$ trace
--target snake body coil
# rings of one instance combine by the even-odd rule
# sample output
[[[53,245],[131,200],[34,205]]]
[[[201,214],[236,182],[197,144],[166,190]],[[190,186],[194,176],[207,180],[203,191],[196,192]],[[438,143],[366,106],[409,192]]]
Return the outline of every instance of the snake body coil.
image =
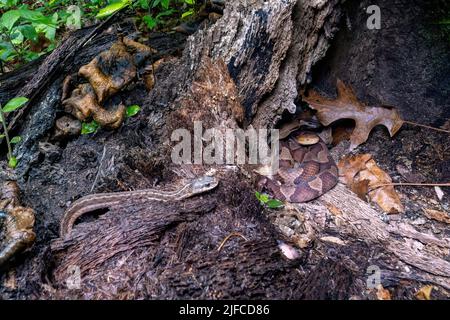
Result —
[[[276,175],[271,179],[267,178],[262,182],[269,191],[279,200],[285,200],[292,203],[300,203],[312,200],[320,196],[333,188],[338,183],[338,169],[328,150],[326,144],[322,141],[310,146],[304,146],[299,144],[295,139],[292,138],[287,141],[281,142],[280,151],[280,167]]]

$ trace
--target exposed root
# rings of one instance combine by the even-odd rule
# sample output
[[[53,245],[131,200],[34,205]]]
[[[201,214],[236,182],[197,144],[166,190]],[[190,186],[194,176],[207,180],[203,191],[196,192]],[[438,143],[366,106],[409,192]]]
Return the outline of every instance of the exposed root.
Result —
[[[241,237],[244,241],[248,241],[248,239],[244,236],[241,234],[237,232],[232,232],[234,233],[229,234],[221,243],[217,249],[218,252],[220,252],[224,246],[228,241],[229,240],[233,237]]]

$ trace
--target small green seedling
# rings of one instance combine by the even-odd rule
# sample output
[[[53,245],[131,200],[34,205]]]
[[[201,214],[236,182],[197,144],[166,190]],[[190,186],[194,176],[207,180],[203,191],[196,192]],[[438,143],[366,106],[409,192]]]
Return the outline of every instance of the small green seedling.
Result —
[[[281,201],[276,199],[271,199],[269,196],[269,195],[263,193],[255,192],[255,195],[256,197],[260,202],[263,206],[266,206],[271,209],[278,209],[283,207],[284,205],[285,204]]]
[[[100,125],[94,120],[90,121],[92,122],[83,122],[82,125],[81,134],[84,135],[95,133],[99,129]]]
[[[126,117],[129,118],[134,116],[139,113],[139,111],[142,109],[137,105],[131,105],[126,108]]]
[[[99,130],[100,126],[95,120],[93,120],[89,122],[83,122],[82,125],[81,133],[82,135],[86,135],[95,133]],[[126,108],[126,118],[129,118],[134,116],[140,112],[141,108],[137,105],[131,105]]]
[[[24,97],[16,97],[7,102],[3,109],[0,104],[0,122],[3,127],[3,134],[0,134],[0,139],[6,138],[6,140],[8,151],[7,157],[8,159],[8,163],[9,167],[14,168],[18,165],[18,160],[13,156],[12,151],[12,144],[20,143],[21,137],[17,136],[10,139],[8,131],[8,127],[6,123],[6,118],[5,114],[16,110],[24,106],[28,101],[28,99]]]
[[[130,5],[132,1],[128,0],[120,0],[120,1],[112,3],[103,8],[99,10],[98,14],[95,17],[99,19],[107,17],[124,8]]]

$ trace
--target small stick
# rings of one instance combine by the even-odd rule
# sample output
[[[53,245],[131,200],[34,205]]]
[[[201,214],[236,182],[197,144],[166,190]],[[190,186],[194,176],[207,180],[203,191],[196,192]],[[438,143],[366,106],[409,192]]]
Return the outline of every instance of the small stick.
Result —
[[[441,132],[450,133],[450,130],[447,130],[433,127],[417,123],[409,121],[404,121],[406,120],[402,121],[406,124],[408,124],[425,128]]]
[[[0,121],[2,124],[4,131],[4,136],[6,140],[7,144],[8,152],[8,158],[9,160],[11,156],[12,158],[12,150],[10,141],[9,134],[6,122],[6,117],[0,104]]]
[[[248,239],[244,236],[241,234],[237,232],[232,232],[234,233],[229,234],[221,243],[218,248],[217,250],[219,253],[229,239],[233,237],[240,237],[246,241],[248,241]]]
[[[391,183],[376,185],[370,188],[369,191],[372,191],[381,187],[390,186],[413,186],[432,187],[450,187],[450,182],[448,183]]]

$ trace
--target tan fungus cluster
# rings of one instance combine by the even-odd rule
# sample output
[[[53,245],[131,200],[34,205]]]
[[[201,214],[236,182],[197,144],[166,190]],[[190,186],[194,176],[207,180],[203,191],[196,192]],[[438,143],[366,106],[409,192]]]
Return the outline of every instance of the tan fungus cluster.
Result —
[[[34,243],[36,236],[33,230],[35,219],[34,209],[21,206],[19,200],[19,189],[16,182],[12,181],[6,181],[0,187],[0,212],[2,213],[5,225],[5,233],[3,242],[0,245],[0,267],[14,256],[28,248]]]
[[[63,86],[63,104],[66,111],[71,114],[79,120],[84,121],[91,117],[101,126],[105,128],[114,129],[118,128],[123,122],[125,115],[125,107],[122,103],[110,110],[101,107],[103,103],[133,81],[136,77],[137,73],[137,67],[141,64],[157,50],[127,38],[122,38],[112,45],[110,49],[101,53],[88,64],[83,66],[79,70],[78,75],[88,80],[88,83],[79,84],[71,93],[69,98],[68,93],[72,78],[70,75],[65,80]]]

